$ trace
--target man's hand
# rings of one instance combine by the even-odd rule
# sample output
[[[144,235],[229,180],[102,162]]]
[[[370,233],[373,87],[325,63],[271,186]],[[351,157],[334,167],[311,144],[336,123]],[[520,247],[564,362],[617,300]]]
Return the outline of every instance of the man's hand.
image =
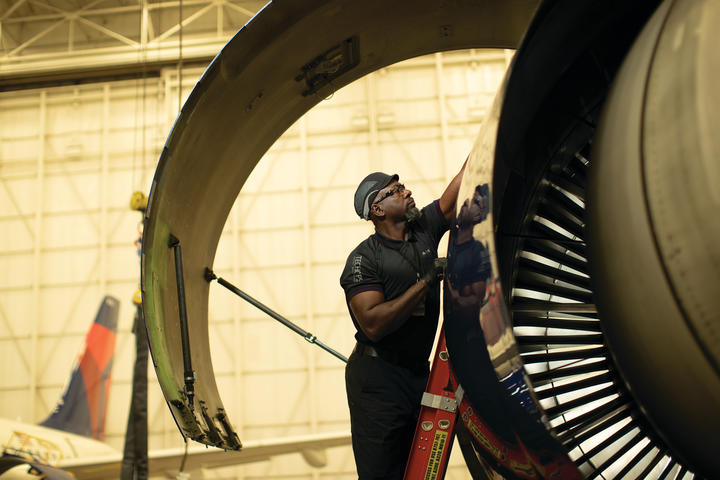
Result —
[[[421,279],[425,281],[430,287],[434,286],[437,282],[443,278],[445,269],[447,262],[447,258],[435,258],[425,274],[423,276]]]

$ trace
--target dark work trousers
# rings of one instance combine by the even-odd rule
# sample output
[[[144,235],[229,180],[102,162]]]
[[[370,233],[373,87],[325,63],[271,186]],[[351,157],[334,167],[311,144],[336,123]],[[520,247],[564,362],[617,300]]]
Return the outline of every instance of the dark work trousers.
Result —
[[[359,480],[402,479],[413,438],[420,409],[420,403],[428,378],[428,372],[414,372],[406,368],[392,364],[380,358],[367,356],[353,352],[348,361],[345,373],[347,394],[351,420],[352,443]]]

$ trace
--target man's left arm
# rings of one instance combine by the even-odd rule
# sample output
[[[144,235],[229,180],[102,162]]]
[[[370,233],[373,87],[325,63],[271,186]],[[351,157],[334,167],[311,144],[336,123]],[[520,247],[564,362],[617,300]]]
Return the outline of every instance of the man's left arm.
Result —
[[[460,170],[451,181],[439,199],[439,206],[446,221],[450,221],[454,213],[461,181],[468,158],[466,159]]]

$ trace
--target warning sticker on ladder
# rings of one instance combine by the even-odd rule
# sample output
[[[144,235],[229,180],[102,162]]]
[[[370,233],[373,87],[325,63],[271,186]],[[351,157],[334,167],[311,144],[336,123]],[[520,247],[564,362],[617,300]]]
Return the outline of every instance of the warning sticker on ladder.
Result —
[[[435,434],[430,455],[424,479],[427,480],[435,480],[438,476],[439,470],[442,464],[442,458],[445,448],[445,443],[447,442],[448,432],[444,431],[437,431]]]
[[[426,388],[421,401],[419,416],[403,479],[408,480],[441,480],[445,475],[452,445],[454,436],[454,430],[458,415],[457,403],[454,392],[458,382],[450,368],[445,344],[444,331],[441,329],[432,366]]]

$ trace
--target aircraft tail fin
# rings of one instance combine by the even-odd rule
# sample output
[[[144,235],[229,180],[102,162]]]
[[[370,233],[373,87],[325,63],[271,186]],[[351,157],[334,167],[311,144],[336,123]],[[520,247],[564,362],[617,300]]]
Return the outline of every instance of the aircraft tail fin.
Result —
[[[94,438],[98,440],[103,440],[112,369],[120,302],[115,297],[105,296],[101,304],[96,317],[87,334],[84,351],[72,372],[67,388],[52,413],[40,425]]]

